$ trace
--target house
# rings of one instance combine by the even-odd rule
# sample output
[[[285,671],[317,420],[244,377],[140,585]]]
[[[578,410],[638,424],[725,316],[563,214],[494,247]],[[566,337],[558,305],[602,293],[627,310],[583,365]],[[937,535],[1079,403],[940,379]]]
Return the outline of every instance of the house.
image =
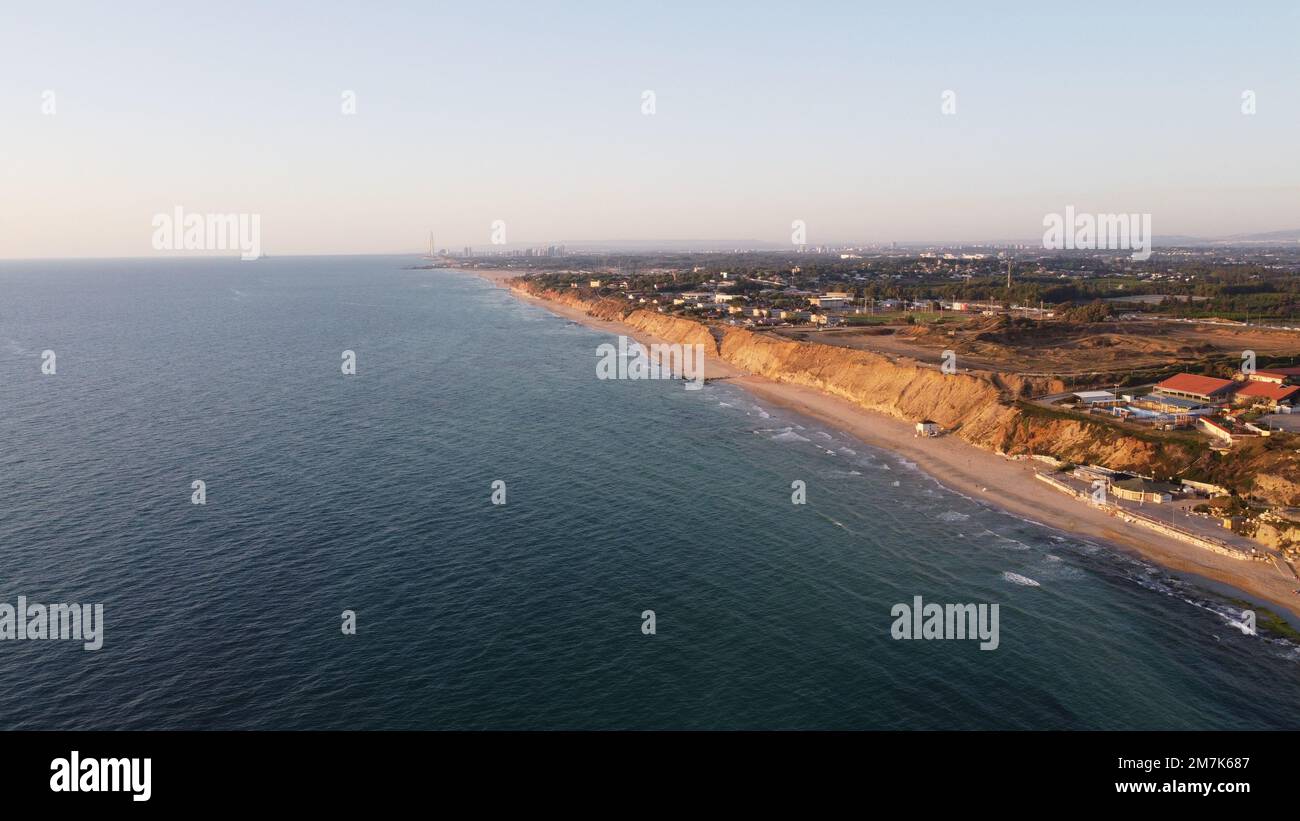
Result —
[[[1179,373],[1155,385],[1154,392],[1167,396],[1190,399],[1210,404],[1226,400],[1239,384],[1231,380],[1185,373]]]
[[[929,437],[940,435],[941,431],[940,426],[935,422],[931,420],[923,420],[916,423],[916,435]]]

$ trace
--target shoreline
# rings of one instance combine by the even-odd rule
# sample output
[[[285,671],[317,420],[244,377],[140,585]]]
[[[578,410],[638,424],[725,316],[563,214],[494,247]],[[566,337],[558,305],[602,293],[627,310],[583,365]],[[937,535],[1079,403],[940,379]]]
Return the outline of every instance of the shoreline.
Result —
[[[811,388],[751,374],[710,354],[706,356],[706,379],[725,378],[766,402],[820,422],[871,446],[900,456],[915,463],[920,470],[946,488],[1017,517],[1065,533],[1101,541],[1116,549],[1138,556],[1220,595],[1229,595],[1266,605],[1296,628],[1300,628],[1300,597],[1290,592],[1300,587],[1300,581],[1286,577],[1271,563],[1236,560],[1193,545],[1166,538],[1074,500],[1035,478],[1033,462],[1012,460],[950,436],[916,437],[910,423],[866,409]],[[588,327],[633,338],[645,345],[663,341],[620,322],[591,317],[582,310],[549,301],[508,286],[505,280],[522,275],[515,270],[453,269],[460,273],[473,274],[510,291],[513,296]]]

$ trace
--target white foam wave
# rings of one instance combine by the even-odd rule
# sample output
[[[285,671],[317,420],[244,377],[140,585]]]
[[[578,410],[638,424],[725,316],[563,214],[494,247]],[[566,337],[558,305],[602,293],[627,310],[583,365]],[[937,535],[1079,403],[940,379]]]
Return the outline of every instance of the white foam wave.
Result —
[[[1041,587],[1039,582],[1020,574],[1005,570],[1002,574],[1002,578],[1007,581],[1019,585],[1033,587]]]

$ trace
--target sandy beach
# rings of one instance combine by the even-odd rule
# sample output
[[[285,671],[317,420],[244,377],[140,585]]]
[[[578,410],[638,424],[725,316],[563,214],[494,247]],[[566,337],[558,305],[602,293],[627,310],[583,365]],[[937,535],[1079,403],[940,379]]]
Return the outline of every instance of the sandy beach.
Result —
[[[899,454],[950,489],[1010,513],[1057,530],[1110,543],[1118,549],[1127,550],[1206,587],[1271,608],[1300,628],[1300,597],[1291,592],[1300,587],[1300,582],[1271,563],[1236,560],[1153,532],[1112,517],[1055,490],[1034,478],[1036,463],[1009,459],[973,446],[955,437],[916,437],[911,423],[865,409],[808,387],[775,381],[747,373],[710,355],[706,362],[706,378],[726,378],[767,402],[817,420],[873,446]],[[538,298],[517,289],[510,289],[515,296],[592,328],[632,337],[646,345],[661,341],[621,323],[594,318],[577,309]],[[465,270],[506,288],[506,280],[521,275],[518,271]]]

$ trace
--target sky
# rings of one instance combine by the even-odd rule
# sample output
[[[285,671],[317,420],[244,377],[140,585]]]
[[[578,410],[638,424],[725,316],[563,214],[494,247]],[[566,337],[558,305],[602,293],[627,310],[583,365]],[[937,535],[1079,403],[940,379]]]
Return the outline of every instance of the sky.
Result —
[[[965,3],[928,2],[382,3],[0,2],[0,258],[152,255],[153,216],[172,212],[260,214],[263,252],[273,255],[420,251],[432,230],[440,246],[488,248],[498,219],[510,244],[622,240],[748,239],[789,243],[793,220],[803,220],[808,244],[1040,239],[1049,212],[1150,213],[1155,235],[1219,236],[1300,228],[1300,5],[1293,2]],[[1254,93],[1255,114],[1242,113],[1245,91]],[[355,113],[344,113],[344,92],[355,94]],[[654,92],[654,113],[643,113],[645,91]]]

